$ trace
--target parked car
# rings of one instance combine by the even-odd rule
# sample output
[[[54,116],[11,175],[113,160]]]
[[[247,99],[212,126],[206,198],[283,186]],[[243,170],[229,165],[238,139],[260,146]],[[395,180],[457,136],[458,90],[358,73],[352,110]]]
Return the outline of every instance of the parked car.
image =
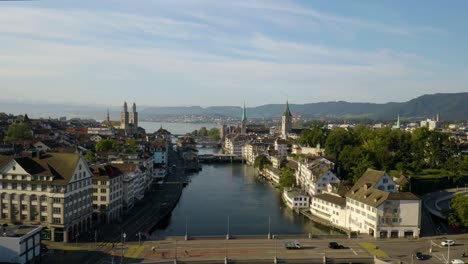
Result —
[[[421,260],[425,260],[426,258],[427,257],[420,252],[416,252],[416,259]]]
[[[441,244],[443,246],[451,246],[455,244],[456,243],[452,240],[444,240],[446,241],[442,241]]]
[[[451,263],[454,264],[465,264],[465,262],[463,260],[459,259],[452,259]]]
[[[329,248],[334,249],[343,249],[344,247],[343,245],[339,244],[336,242],[330,242],[328,246]]]

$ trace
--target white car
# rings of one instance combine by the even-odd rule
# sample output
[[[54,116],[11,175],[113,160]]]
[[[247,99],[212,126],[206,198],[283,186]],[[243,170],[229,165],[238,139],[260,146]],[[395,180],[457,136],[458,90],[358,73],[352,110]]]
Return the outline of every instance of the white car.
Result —
[[[443,246],[451,246],[455,244],[456,243],[452,240],[444,240],[446,241],[442,241],[441,244]]]
[[[465,262],[463,260],[459,259],[452,259],[451,263],[454,264],[465,264]]]

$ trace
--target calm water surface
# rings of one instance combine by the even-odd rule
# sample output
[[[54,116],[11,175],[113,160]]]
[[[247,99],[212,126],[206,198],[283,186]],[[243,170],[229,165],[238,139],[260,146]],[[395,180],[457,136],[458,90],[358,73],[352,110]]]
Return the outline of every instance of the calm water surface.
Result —
[[[212,235],[223,235],[227,234],[229,216],[229,234],[234,235],[268,235],[269,217],[271,222],[271,234],[302,234],[306,233],[319,234],[330,234],[330,230],[321,226],[317,226],[310,220],[287,209],[281,200],[279,192],[268,182],[259,181],[254,175],[253,167],[242,164],[215,164],[213,165],[203,165],[203,171],[190,175],[191,181],[184,190],[179,202],[165,226],[152,234],[159,236],[183,236],[186,231],[186,220],[189,235],[195,236]]]

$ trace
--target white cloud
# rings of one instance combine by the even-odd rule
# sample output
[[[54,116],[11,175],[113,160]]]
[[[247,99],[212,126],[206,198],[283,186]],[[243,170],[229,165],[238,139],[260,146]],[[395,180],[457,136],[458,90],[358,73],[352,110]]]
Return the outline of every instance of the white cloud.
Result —
[[[186,105],[194,104],[193,99],[203,105],[231,105],[246,99],[256,105],[274,102],[283,102],[285,92],[292,102],[303,103],[330,100],[366,101],[370,99],[382,102],[392,100],[401,101],[402,93],[406,95],[408,85],[415,87],[424,87],[426,78],[435,78],[434,63],[420,55],[398,52],[386,49],[360,50],[328,46],[304,41],[282,40],[256,29],[251,34],[227,33],[224,27],[234,27],[247,22],[241,20],[235,21],[229,16],[213,16],[197,10],[175,12],[191,17],[187,19],[158,15],[148,16],[111,11],[92,11],[80,9],[4,8],[0,20],[0,87],[15,87],[2,92],[3,98],[17,98],[28,94],[39,99],[59,101],[82,101],[99,98],[109,104],[131,95],[140,104]],[[312,16],[322,23],[336,24],[340,27],[350,24],[362,27],[365,23],[361,21],[323,14],[311,9],[303,10],[295,7],[268,5],[253,6],[245,1],[237,10],[237,2],[229,2],[233,7],[232,13],[236,14],[245,9],[266,9],[284,13],[290,19],[299,14]],[[452,89],[459,89],[464,78],[454,78]],[[262,19],[273,20],[273,16],[266,14]],[[250,18],[257,14],[247,14]]]

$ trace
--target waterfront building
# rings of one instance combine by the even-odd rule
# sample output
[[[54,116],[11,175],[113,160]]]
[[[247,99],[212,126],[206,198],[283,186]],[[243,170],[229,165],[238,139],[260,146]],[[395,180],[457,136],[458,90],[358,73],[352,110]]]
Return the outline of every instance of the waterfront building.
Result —
[[[286,104],[285,109],[282,115],[282,121],[281,134],[283,139],[287,138],[288,134],[288,133],[292,132],[292,117],[289,107],[288,101],[286,101]]]
[[[37,225],[22,225],[18,226],[7,226],[1,227],[0,242],[0,263],[17,263],[21,264],[32,263],[40,263],[41,249],[41,233],[42,227]]]
[[[151,151],[153,154],[153,158],[152,162],[153,170],[152,176],[153,178],[153,182],[158,182],[164,179],[167,174],[168,158],[168,145],[166,140],[164,139],[156,139],[156,140],[152,142],[150,153]]]
[[[286,190],[286,188],[283,192],[283,201],[284,199],[286,205],[291,209],[298,209],[309,208],[309,201],[310,197],[306,194],[297,189],[292,189]]]
[[[235,155],[241,157],[243,156],[244,146],[251,138],[250,136],[238,134],[230,134],[225,137],[224,148],[225,153],[228,154]]]
[[[331,225],[337,227],[341,229],[346,228],[346,218],[347,214],[346,207],[346,195],[352,186],[350,186],[347,182],[341,181],[337,183],[327,183],[327,189],[320,194],[311,197],[310,212],[314,215],[324,220]]]
[[[131,210],[134,206],[135,202],[143,199],[145,192],[145,178],[143,173],[138,164],[130,163],[112,163],[113,166],[117,168],[122,172],[123,176],[122,182],[123,186],[123,210],[126,211]]]
[[[91,167],[93,174],[93,221],[95,222],[108,223],[119,220],[122,215],[123,189],[123,176],[119,169],[109,164],[104,164],[102,165],[96,165]]]
[[[48,230],[52,241],[62,241],[67,242],[81,232],[88,230],[91,226],[92,204],[92,174],[84,158],[78,154],[30,152],[24,157],[0,156],[0,221],[9,223],[40,224]]]
[[[328,183],[335,183],[340,181],[336,175],[332,171],[334,163],[322,157],[315,157],[313,158],[307,158],[304,160],[298,162],[298,168],[295,173],[297,186],[299,186],[307,193],[311,196],[321,193],[326,187]]]
[[[261,142],[249,142],[244,145],[243,158],[245,159],[246,163],[250,165],[254,165],[255,160],[258,156],[263,155],[267,157],[269,157],[268,151],[269,149],[269,144]]]
[[[421,210],[421,200],[415,195],[408,192],[397,192],[396,188],[396,184],[391,177],[386,172],[368,169],[346,195],[347,219],[346,227],[351,231],[356,231],[369,234],[375,238],[418,237],[420,232]]]

